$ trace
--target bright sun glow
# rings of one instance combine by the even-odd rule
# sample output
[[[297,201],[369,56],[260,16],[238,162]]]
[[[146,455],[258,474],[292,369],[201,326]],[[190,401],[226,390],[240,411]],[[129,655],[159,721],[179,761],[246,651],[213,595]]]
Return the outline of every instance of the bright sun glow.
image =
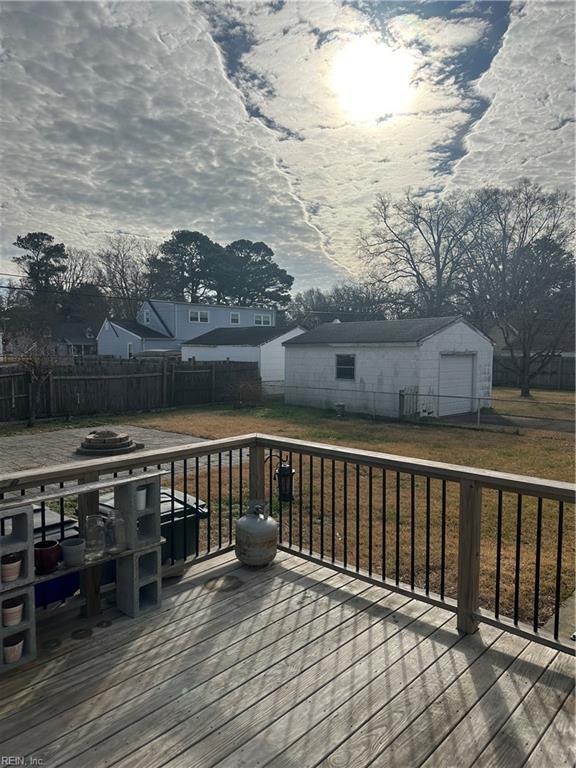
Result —
[[[371,121],[384,116],[396,114],[406,109],[414,95],[411,80],[414,69],[414,60],[410,52],[404,49],[395,50],[369,36],[363,36],[349,41],[333,58],[331,84],[344,110],[352,120],[360,122]]]

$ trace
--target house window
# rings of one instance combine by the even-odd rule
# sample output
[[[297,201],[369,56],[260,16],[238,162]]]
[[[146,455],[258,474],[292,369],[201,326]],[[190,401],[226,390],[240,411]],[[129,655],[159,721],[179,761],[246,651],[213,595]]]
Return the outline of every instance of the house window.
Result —
[[[128,342],[127,345],[127,356],[128,358],[132,358],[133,356],[133,344],[130,342]]]
[[[194,322],[203,323],[209,323],[209,315],[208,311],[202,310],[189,310],[189,322],[194,323]]]
[[[146,324],[150,324],[150,310],[146,309],[143,311],[143,315],[144,323]]]
[[[336,355],[336,379],[351,380],[355,380],[355,355]]]
[[[231,312],[230,315],[230,324],[233,325],[239,325],[240,323],[240,313],[238,312]]]
[[[260,326],[271,326],[271,315],[267,314],[255,314],[255,325]]]

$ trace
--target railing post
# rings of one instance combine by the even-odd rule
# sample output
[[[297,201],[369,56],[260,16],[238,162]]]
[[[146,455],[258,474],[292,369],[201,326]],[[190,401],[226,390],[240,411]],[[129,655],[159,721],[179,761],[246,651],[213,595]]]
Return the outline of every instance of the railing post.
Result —
[[[256,445],[251,445],[249,451],[249,504],[263,504],[265,499],[265,485],[264,462],[264,447]]]
[[[457,613],[457,626],[459,631],[469,634],[476,632],[478,628],[478,621],[475,616],[479,606],[480,558],[481,522],[482,490],[480,483],[470,480],[460,480],[460,487],[459,531]]]

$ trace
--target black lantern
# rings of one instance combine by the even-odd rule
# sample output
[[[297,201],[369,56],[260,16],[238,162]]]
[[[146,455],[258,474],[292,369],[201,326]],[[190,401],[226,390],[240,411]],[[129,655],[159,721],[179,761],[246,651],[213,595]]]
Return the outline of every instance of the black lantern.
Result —
[[[280,461],[275,472],[278,484],[279,501],[291,501],[293,498],[293,478],[295,473],[290,464]]]

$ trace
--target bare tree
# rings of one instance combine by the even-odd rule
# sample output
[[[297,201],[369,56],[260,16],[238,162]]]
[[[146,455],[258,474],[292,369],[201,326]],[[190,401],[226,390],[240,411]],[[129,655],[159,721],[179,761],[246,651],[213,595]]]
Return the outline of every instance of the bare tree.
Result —
[[[360,239],[361,253],[369,271],[369,279],[375,284],[393,286],[404,295],[405,304],[412,307],[413,314],[436,316],[451,312],[460,297],[462,270],[468,251],[472,244],[470,240],[471,227],[477,213],[464,198],[452,194],[426,203],[418,194],[409,191],[401,198],[393,200],[389,195],[379,195],[371,212],[373,225],[371,230],[363,234]]]
[[[466,298],[474,320],[487,331],[498,329],[509,355],[509,367],[519,375],[522,396],[529,396],[531,382],[557,352],[569,334],[574,321],[573,200],[569,195],[558,192],[547,192],[536,184],[523,180],[511,189],[485,188],[476,193],[473,207],[480,213],[475,223],[474,245],[468,251],[464,269]]]
[[[120,316],[134,318],[142,300],[147,297],[149,285],[148,274],[148,264],[151,258],[157,255],[158,251],[155,245],[149,240],[129,235],[119,234],[109,237],[104,248],[97,252],[97,263],[98,283],[110,296],[114,313]]]
[[[66,270],[59,278],[58,283],[58,289],[67,293],[87,283],[94,284],[97,279],[97,263],[95,254],[87,249],[67,248],[66,253],[67,257]]]
[[[43,332],[21,331],[10,335],[8,349],[9,361],[17,364],[29,375],[29,393],[28,426],[34,426],[45,386],[52,372],[59,362],[55,350],[54,344],[49,329]]]

